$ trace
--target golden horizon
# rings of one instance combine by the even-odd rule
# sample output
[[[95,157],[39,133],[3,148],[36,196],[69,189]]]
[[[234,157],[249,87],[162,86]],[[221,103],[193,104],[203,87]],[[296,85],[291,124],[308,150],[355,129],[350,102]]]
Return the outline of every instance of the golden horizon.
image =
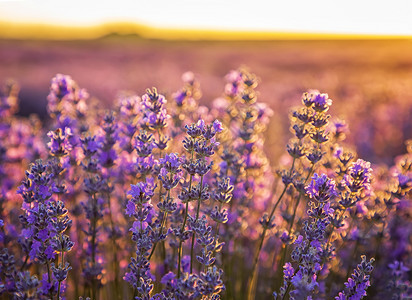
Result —
[[[353,34],[331,33],[307,32],[268,31],[222,30],[194,29],[154,27],[135,22],[107,22],[99,25],[85,26],[76,26],[54,25],[42,23],[16,22],[0,21],[0,39],[12,39],[23,40],[27,39],[42,40],[85,40],[102,38],[111,34],[126,35],[135,35],[145,39],[173,40],[200,41],[260,41],[283,40],[377,40],[412,39],[412,35],[392,35],[370,34]]]

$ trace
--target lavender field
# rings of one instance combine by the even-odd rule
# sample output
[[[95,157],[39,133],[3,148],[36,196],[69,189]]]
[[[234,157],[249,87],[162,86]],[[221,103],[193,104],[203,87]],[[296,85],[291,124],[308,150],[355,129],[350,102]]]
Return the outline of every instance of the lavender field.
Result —
[[[0,41],[0,80],[3,85],[0,107],[0,299],[377,299],[411,299],[412,204],[412,42],[406,41],[166,42],[112,36],[93,41]]]

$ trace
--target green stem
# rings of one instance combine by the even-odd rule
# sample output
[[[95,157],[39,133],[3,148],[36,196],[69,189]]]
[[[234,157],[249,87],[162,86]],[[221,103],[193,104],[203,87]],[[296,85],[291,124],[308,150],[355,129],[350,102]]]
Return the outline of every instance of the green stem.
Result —
[[[333,233],[333,229],[334,231],[335,227],[332,222],[332,229],[328,237],[328,238],[325,249],[326,251],[328,250],[330,246],[331,240]],[[326,261],[325,257],[322,258],[321,266],[320,270],[322,270]],[[342,218],[345,212],[345,209],[342,209],[339,215],[338,219]],[[316,274],[317,275],[319,274],[319,270]]]
[[[257,278],[257,267],[259,259],[260,253],[262,249],[266,234],[268,228],[264,226],[262,233],[258,248],[257,249],[256,255],[255,255],[252,268],[251,277],[249,284],[248,293],[248,299],[254,299],[255,293],[255,287]],[[282,192],[274,206],[270,214],[268,219],[269,221],[270,222],[287,189],[288,185],[285,185],[285,186]],[[296,158],[293,158],[292,164],[290,170],[289,169],[289,174],[291,174],[294,169]]]
[[[168,213],[166,212],[164,212],[162,220],[161,226],[159,230],[159,235],[163,234],[163,230],[167,216]],[[153,246],[153,247],[150,254],[148,258],[148,260],[150,260],[152,256],[153,255],[156,248],[156,246],[158,242],[156,242]],[[169,193],[170,195],[170,191],[169,189]]]
[[[181,263],[183,248],[183,242],[181,238],[179,244],[178,261],[178,278],[180,278],[181,272]],[[186,209],[185,213],[184,220],[181,231],[182,235],[184,233],[184,229],[186,224],[188,212],[188,202],[186,202]]]
[[[21,265],[20,271],[24,271],[23,270],[27,263],[29,258],[29,256],[27,253],[23,264],[22,267]]]
[[[299,195],[294,208],[291,222],[289,228],[289,233],[292,230],[294,223],[298,206],[299,206],[301,197],[302,197],[302,193],[299,193]],[[313,171],[314,167],[315,164],[312,164],[311,168],[306,178],[305,177],[304,185],[306,184],[311,175]]]
[[[302,193],[299,193],[299,195],[295,204],[292,217],[288,232],[290,234],[293,228],[294,223],[298,206],[299,206],[301,197],[302,197]],[[286,260],[286,256],[288,248],[288,245],[284,245],[282,252],[283,250],[282,257],[280,263],[277,268],[278,268],[277,273],[281,271],[284,264]],[[315,164],[312,164],[311,168],[308,173],[306,178],[305,179],[304,184],[306,184],[312,173],[314,168]]]
[[[96,227],[97,223],[96,216],[96,212],[97,200],[95,194],[92,197],[93,201],[93,205],[92,234],[91,244],[92,250],[92,264],[94,268],[96,261],[95,257],[96,255],[96,248],[95,244],[96,240]],[[92,299],[97,299],[97,294],[96,279],[94,276],[92,279]]]
[[[257,250],[255,255],[252,268],[251,277],[249,284],[248,295],[248,299],[254,299],[254,292],[256,280],[257,272],[257,266],[261,250],[262,250],[263,245],[266,234],[268,228],[264,226],[263,230]],[[282,192],[274,206],[268,219],[269,221],[270,222],[276,209],[284,195],[287,189],[287,186],[285,186]]]
[[[181,238],[179,242],[178,261],[178,278],[180,278],[181,274],[181,261],[183,253],[183,241]],[[184,221],[181,228],[181,235],[182,233],[183,235],[186,224],[188,215],[189,205],[189,201],[187,201],[186,204],[185,212],[184,217]],[[189,179],[189,186],[188,191],[190,195],[190,193],[192,188],[192,184],[193,176],[194,175],[190,174]],[[194,158],[194,152],[192,149],[191,154],[191,158],[190,163],[192,163]]]
[[[221,223],[219,222],[217,222],[216,229],[216,235],[218,238],[219,234],[219,228]],[[222,204],[220,201],[219,206],[219,212],[220,214],[222,208]]]
[[[58,285],[57,300],[60,300],[61,283],[61,281],[58,282],[58,283]],[[64,267],[64,251],[62,251],[61,254],[61,266]]]
[[[284,294],[282,298],[282,300],[284,300],[288,293],[291,287],[291,281],[289,281],[288,285]],[[300,258],[298,262],[298,266],[297,267],[294,271],[294,275],[292,277],[296,275],[299,269],[299,266],[302,261],[302,258]],[[310,245],[310,243],[308,243],[308,244],[305,248],[303,252],[304,253],[306,254],[309,249]],[[316,219],[318,219],[317,217]],[[277,300],[277,298],[275,299]]]
[[[113,257],[114,279],[115,290],[118,300],[120,297],[120,292],[118,276],[119,272],[119,266],[117,257],[117,253],[116,249],[117,249],[115,234],[115,228],[113,219],[112,215],[111,204],[110,193],[107,193],[108,206],[109,210],[109,217],[111,228],[112,236],[111,234],[111,239],[113,250]]]
[[[195,223],[198,220],[200,211],[200,205],[201,201],[200,199],[203,188],[203,179],[204,175],[201,176],[200,185],[200,189],[198,202],[196,216]],[[194,231],[192,236],[191,251],[191,255],[190,268],[190,272],[191,274],[193,270],[193,266],[194,248],[195,237],[196,233]]]
[[[51,283],[51,272],[50,265],[49,261],[46,261],[48,276],[48,281],[50,285]],[[53,295],[51,290],[49,293],[50,299],[53,299]]]

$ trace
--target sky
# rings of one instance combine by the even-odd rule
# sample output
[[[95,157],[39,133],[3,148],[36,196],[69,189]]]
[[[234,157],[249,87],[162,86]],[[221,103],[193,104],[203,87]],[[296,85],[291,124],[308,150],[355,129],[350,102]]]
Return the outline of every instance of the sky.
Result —
[[[350,34],[396,35],[412,35],[412,0],[371,1],[367,0],[347,0],[343,1],[323,0],[308,1],[286,0],[282,1],[274,0],[126,0],[111,1],[103,0],[98,1],[78,0],[65,1],[57,0],[0,0],[0,21],[24,23],[35,23],[70,26],[88,26],[111,22],[134,22],[150,26],[162,28],[249,31],[287,32]]]

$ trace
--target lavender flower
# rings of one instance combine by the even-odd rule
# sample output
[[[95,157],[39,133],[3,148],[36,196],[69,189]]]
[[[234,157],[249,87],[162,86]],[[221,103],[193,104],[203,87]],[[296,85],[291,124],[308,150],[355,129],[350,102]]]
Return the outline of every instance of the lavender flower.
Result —
[[[69,127],[65,127],[64,133],[59,127],[56,131],[51,131],[47,134],[51,139],[51,140],[48,144],[50,151],[50,153],[54,156],[58,157],[62,157],[68,155],[69,153],[73,148],[73,147],[69,140],[72,135],[71,129]]]
[[[306,191],[309,197],[319,202],[324,202],[328,201],[338,195],[335,184],[334,180],[330,179],[324,174],[319,175],[315,173],[310,184],[306,187]]]
[[[290,113],[290,131],[292,135],[277,166],[270,163],[269,156],[278,157],[282,139],[281,130],[268,132],[277,123],[269,123],[273,113],[268,104],[259,101],[258,78],[243,67],[228,74],[223,93],[210,108],[197,103],[201,96],[200,86],[193,73],[184,73],[182,87],[175,93],[161,94],[153,87],[140,98],[132,92],[121,93],[115,108],[106,112],[70,76],[58,74],[52,79],[48,101],[51,124],[43,124],[39,118],[18,116],[18,86],[9,82],[0,93],[0,257],[0,298],[21,299],[108,299],[224,299],[267,298],[267,291],[276,290],[275,299],[361,299],[367,291],[370,298],[401,299],[410,297],[410,200],[412,184],[412,142],[407,143],[406,154],[394,158],[395,166],[379,165],[378,159],[390,149],[381,145],[381,138],[374,141],[377,151],[367,153],[349,141],[342,143],[348,131],[346,123],[329,115],[332,102],[328,95],[313,89],[303,94],[301,106]],[[395,127],[406,114],[394,115],[392,110],[378,109],[385,101],[370,105],[366,102],[361,106],[381,121],[381,110],[392,123],[382,131],[377,121],[377,131],[390,134],[394,141],[405,132]],[[365,253],[377,257],[372,275],[372,261],[363,260],[350,277],[353,259]],[[376,169],[347,148],[360,149],[363,154],[375,154]],[[368,123],[361,121],[352,124],[354,134],[362,127],[362,137],[373,133]],[[352,115],[348,108],[340,105],[338,111]],[[264,137],[271,139],[272,148],[268,149]],[[280,122],[285,119],[278,109]]]
[[[370,167],[370,163],[365,161],[359,158],[355,163],[352,164],[347,175],[345,175],[343,183],[351,192],[356,193],[362,190],[368,191],[370,190],[370,186],[372,170]]]
[[[156,131],[156,130],[165,128],[167,126],[167,122],[168,116],[165,107],[167,101],[164,96],[158,93],[156,88],[152,88],[152,90],[148,89],[141,99],[142,101],[142,110],[143,116],[141,125],[143,129]]]
[[[395,261],[393,263],[389,264],[389,268],[391,272],[391,276],[385,288],[384,296],[389,297],[391,299],[409,299],[412,295],[412,287],[408,279],[408,274],[409,268],[406,267],[403,262]]]
[[[200,280],[199,284],[198,289],[201,295],[206,296],[211,299],[219,299],[218,295],[225,289],[225,287],[221,278],[223,271],[218,269],[214,266],[207,269],[207,272],[203,273],[203,271],[200,275]]]
[[[124,280],[130,283],[138,292],[140,296],[140,299],[148,299],[153,288],[153,286],[150,271],[149,252],[155,242],[155,239],[153,229],[148,225],[153,223],[151,219],[152,213],[152,207],[150,201],[154,194],[155,186],[145,183],[140,183],[131,186],[131,189],[128,193],[131,197],[127,204],[126,214],[130,216],[133,215],[136,220],[130,230],[133,234],[132,239],[136,244],[137,248],[136,253],[136,258],[132,257],[128,267],[131,270],[124,275]],[[157,238],[163,238],[163,236]]]
[[[365,255],[361,257],[362,260],[355,270],[351,277],[345,285],[344,291],[340,292],[338,296],[335,297],[336,300],[343,300],[350,299],[359,300],[363,298],[363,297],[367,295],[366,290],[370,285],[370,280],[369,282],[370,274],[373,269],[372,265],[375,260],[373,258],[368,262]]]
[[[313,107],[316,112],[326,112],[329,108],[329,107],[332,103],[332,99],[329,99],[328,94],[324,93],[320,93],[320,92],[316,90],[312,90],[311,92],[305,93],[303,98],[302,99],[303,104],[307,106],[308,107]]]

